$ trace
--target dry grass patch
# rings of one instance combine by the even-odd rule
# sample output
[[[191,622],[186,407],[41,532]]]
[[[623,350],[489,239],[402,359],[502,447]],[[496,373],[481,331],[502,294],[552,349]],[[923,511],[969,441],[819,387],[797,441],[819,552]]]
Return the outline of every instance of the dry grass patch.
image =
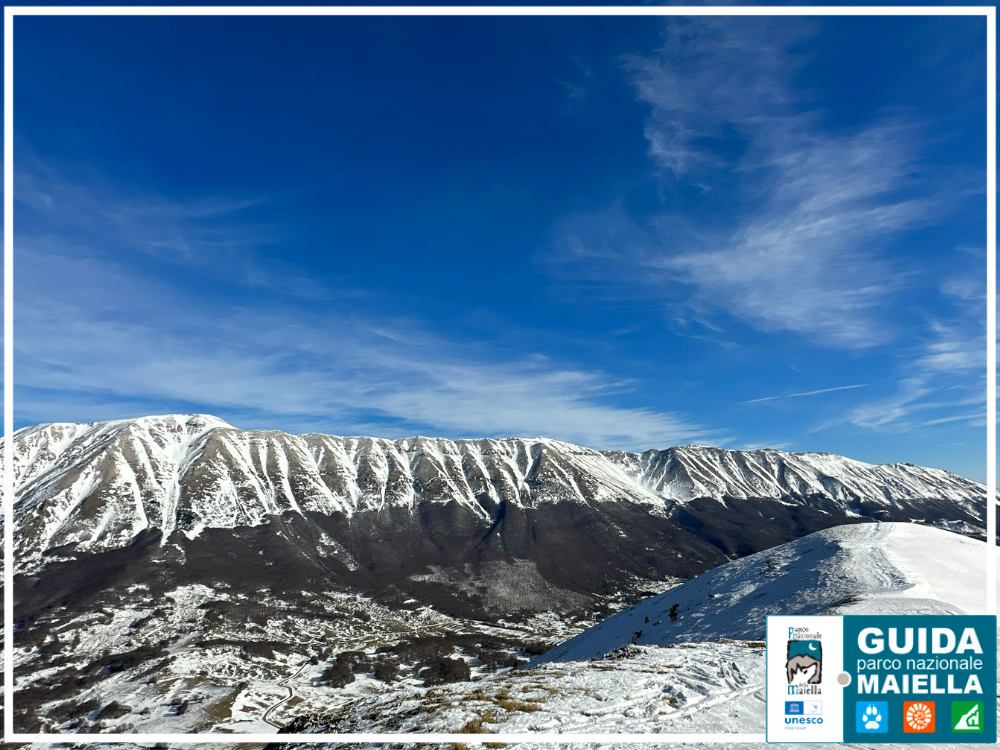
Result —
[[[461,727],[458,731],[460,733],[483,734],[493,733],[487,728],[482,726],[483,722],[483,717],[476,716]]]
[[[524,701],[518,701],[510,699],[502,699],[495,701],[497,705],[506,711],[513,713],[518,711],[527,713],[540,711],[541,707],[536,703],[532,703]]]
[[[479,701],[489,703],[502,709],[508,713],[521,712],[533,712],[541,710],[537,704],[545,702],[546,698],[541,698],[518,700],[512,697],[509,691],[501,687],[494,695],[490,695],[480,688],[476,688],[466,698],[465,702],[472,701]],[[487,710],[482,716],[472,720],[465,726],[481,726],[482,722],[496,723],[500,720],[492,710]],[[460,732],[474,731],[463,728]],[[530,689],[522,689],[522,692],[530,692]]]
[[[526,685],[522,687],[522,693],[528,693],[536,691],[544,691],[551,695],[559,694],[559,689],[549,686],[537,684],[532,685]]]
[[[238,688],[234,693],[206,707],[204,710],[205,715],[216,721],[222,721],[232,718],[232,708],[236,698],[240,691]]]
[[[180,678],[176,677],[171,677],[155,684],[153,688],[154,693],[158,695],[165,695],[171,691]]]

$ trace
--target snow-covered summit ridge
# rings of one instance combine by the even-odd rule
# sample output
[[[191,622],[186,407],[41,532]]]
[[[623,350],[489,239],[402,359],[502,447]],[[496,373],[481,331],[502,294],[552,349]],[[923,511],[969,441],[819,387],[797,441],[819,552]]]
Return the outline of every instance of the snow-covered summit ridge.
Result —
[[[945,471],[899,464],[876,466],[829,454],[789,453],[773,450],[736,451],[690,446],[634,453],[603,452],[546,438],[522,438],[454,440],[420,437],[388,439],[238,430],[217,417],[199,414],[158,416],[85,424],[54,423],[25,428],[14,434],[14,463],[19,562],[38,558],[43,550],[74,542],[82,552],[121,548],[145,530],[160,531],[164,540],[176,531],[194,537],[206,528],[231,528],[264,524],[270,516],[285,513],[351,514],[388,507],[414,507],[424,503],[457,503],[488,519],[503,502],[529,508],[548,503],[634,503],[659,516],[698,498],[755,498],[791,502],[820,498],[845,508],[860,501],[891,505],[928,499],[958,504],[981,520],[986,487]]]
[[[716,498],[781,498],[790,495],[800,496],[821,495],[843,502],[854,499],[881,500],[890,503],[896,500],[933,497],[963,502],[973,497],[983,498],[985,486],[941,469],[925,468],[906,463],[876,465],[828,453],[797,453],[768,449],[741,451],[702,446],[682,446],[661,450],[649,450],[640,454],[609,452],[608,456],[624,467],[659,495],[681,502],[701,497]]]
[[[539,657],[533,664],[597,658],[627,644],[667,646],[675,643],[707,642],[722,638],[741,640],[764,640],[767,615],[863,614],[983,614],[986,610],[986,543],[940,529],[905,523],[866,523],[834,527],[725,564],[609,618]]]

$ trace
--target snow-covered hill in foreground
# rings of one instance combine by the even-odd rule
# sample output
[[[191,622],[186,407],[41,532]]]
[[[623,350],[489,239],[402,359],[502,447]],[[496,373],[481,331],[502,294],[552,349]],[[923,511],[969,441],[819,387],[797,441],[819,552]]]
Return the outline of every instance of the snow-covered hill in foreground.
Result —
[[[704,642],[722,638],[750,640],[763,638],[767,614],[887,614],[983,614],[985,605],[985,543],[941,530],[910,524],[888,523],[835,527],[722,566],[611,617],[535,660],[532,664],[598,658],[612,650],[628,644],[663,646],[686,642]]]
[[[503,675],[421,691],[392,691],[362,699],[331,714],[298,721],[288,730],[356,732],[365,731],[507,733],[538,731],[570,733],[764,733],[764,618],[768,614],[982,613],[985,599],[986,544],[947,532],[908,524],[869,524],[833,528],[726,565],[615,616],[564,644],[530,666]],[[636,630],[644,630],[640,645],[630,645]],[[668,616],[673,604],[679,604],[676,622]],[[629,746],[625,743],[602,743],[602,747]]]

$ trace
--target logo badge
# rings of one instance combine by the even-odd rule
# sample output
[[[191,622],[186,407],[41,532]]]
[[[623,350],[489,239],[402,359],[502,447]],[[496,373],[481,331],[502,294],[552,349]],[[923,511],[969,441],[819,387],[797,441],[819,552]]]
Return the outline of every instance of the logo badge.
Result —
[[[935,729],[935,701],[906,701],[903,706],[904,726],[904,733],[933,733]]]
[[[819,639],[811,639],[809,640],[789,640],[787,646],[786,673],[788,684],[798,683],[820,684],[822,677],[822,648]]]
[[[857,701],[856,706],[856,732],[861,733],[888,733],[888,701]]]
[[[804,701],[804,715],[822,715],[822,701]]]
[[[952,711],[952,731],[964,733],[969,732],[983,732],[984,703],[979,701],[953,701],[951,705]]]
[[[803,715],[804,712],[803,701],[785,701],[785,715]]]

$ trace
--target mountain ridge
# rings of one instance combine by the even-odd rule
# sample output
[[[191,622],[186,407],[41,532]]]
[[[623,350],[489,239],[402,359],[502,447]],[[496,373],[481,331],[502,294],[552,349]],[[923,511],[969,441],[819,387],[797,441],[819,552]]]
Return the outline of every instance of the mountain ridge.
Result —
[[[827,453],[786,452],[770,449],[739,451],[703,446],[679,446],[642,452],[600,451],[548,438],[469,439],[340,437],[315,433],[296,435],[274,430],[240,430],[211,415],[174,414],[82,424],[55,423],[23,428],[14,434],[19,563],[24,570],[40,565],[43,551],[73,543],[81,551],[98,552],[122,548],[145,531],[159,531],[163,545],[177,532],[193,539],[206,529],[258,526],[283,513],[353,516],[359,512],[453,503],[487,523],[506,505],[528,508],[568,501],[585,505],[627,502],[654,516],[682,515],[709,500],[727,507],[735,501],[767,502],[815,507],[826,505],[850,517],[864,517],[863,503],[889,512],[933,500],[938,518],[981,527],[986,487],[952,473],[900,463],[875,465]]]
[[[189,684],[174,701],[230,701],[247,689],[253,697],[232,705],[231,716],[261,722],[284,680],[299,671],[301,659],[315,659],[311,680],[339,682],[369,667],[413,682],[428,670],[448,669],[458,636],[483,665],[516,662],[514,648],[531,656],[629,605],[720,566],[832,526],[880,521],[916,521],[983,536],[986,488],[946,472],[905,465],[875,466],[832,455],[683,447],[637,453],[604,452],[547,439],[453,440],[417,437],[397,440],[243,431],[207,415],[169,415],[80,425],[65,423],[28,428],[15,435],[15,597],[19,719],[29,727],[94,724],[93,705],[129,695],[130,720],[165,725],[208,720],[201,711],[174,715],[159,692],[159,684]]]

